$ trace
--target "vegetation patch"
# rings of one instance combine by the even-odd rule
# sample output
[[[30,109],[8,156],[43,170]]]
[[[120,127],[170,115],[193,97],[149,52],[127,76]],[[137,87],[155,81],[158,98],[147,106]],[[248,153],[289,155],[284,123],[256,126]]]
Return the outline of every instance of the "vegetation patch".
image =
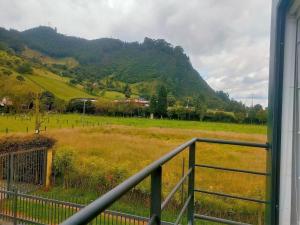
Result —
[[[54,145],[55,141],[54,139],[49,137],[37,135],[32,135],[28,136],[16,136],[2,137],[0,140],[0,153],[14,152],[34,149],[37,148],[50,148]]]

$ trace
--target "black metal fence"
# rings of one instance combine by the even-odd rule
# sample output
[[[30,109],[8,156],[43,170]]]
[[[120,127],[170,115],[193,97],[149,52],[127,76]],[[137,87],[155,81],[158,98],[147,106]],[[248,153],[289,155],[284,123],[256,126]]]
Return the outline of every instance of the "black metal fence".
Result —
[[[11,152],[5,153],[0,154],[0,186],[5,187],[9,190],[16,189],[22,190],[23,192],[27,192],[37,188],[42,185],[44,185],[45,177],[47,150],[46,148],[36,148],[31,150]]]
[[[17,224],[36,224],[40,225],[49,224],[58,224],[77,212],[85,206],[84,204],[80,204],[41,197],[18,192],[17,190],[12,191],[8,191],[4,189],[0,189],[0,225],[2,221],[16,225]],[[110,210],[106,210],[99,215],[91,222],[88,224],[99,225],[147,225],[149,219],[145,217],[128,214]],[[171,225],[171,223],[166,222],[162,222],[163,225]]]

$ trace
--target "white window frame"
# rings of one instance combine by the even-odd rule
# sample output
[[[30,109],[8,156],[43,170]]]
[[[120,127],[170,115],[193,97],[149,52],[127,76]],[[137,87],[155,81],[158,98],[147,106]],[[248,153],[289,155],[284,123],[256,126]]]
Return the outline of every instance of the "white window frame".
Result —
[[[290,9],[286,19],[284,51],[284,65],[282,107],[282,122],[281,145],[280,191],[279,220],[279,225],[300,225],[299,210],[300,201],[299,197],[300,193],[299,179],[300,175],[300,162],[299,125],[299,79],[298,79],[300,72],[300,0],[295,0],[291,8]]]

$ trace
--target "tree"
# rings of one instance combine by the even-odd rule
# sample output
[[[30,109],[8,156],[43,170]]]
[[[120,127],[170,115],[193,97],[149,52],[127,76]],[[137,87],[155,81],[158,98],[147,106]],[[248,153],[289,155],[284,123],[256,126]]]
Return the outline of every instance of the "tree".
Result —
[[[127,84],[126,84],[124,88],[124,93],[126,98],[130,98],[131,94],[132,94],[130,86]]]
[[[53,105],[55,100],[55,97],[53,93],[48,91],[44,91],[43,93],[42,91],[41,98],[41,108],[48,111],[52,110]]]
[[[34,104],[35,114],[35,133],[38,134],[40,133],[40,129],[43,122],[41,118],[40,105],[40,101],[41,95],[40,93],[36,93]]]
[[[87,82],[84,86],[84,88],[89,94],[93,94],[94,88],[92,82]]]
[[[156,95],[153,95],[150,100],[150,113],[153,113],[155,115],[157,114],[157,110],[158,100]]]
[[[197,115],[200,121],[202,121],[204,117],[207,110],[206,102],[205,101],[205,97],[203,95],[199,95],[194,101],[195,112]]]
[[[217,91],[216,93],[219,98],[226,102],[229,102],[230,100],[229,94],[223,91]]]
[[[168,106],[171,107],[175,105],[176,103],[176,99],[174,95],[170,94],[168,94],[167,98]]]
[[[162,117],[166,116],[167,114],[167,108],[168,104],[167,99],[167,91],[165,87],[163,86],[161,86],[158,91],[157,106],[157,110],[156,110],[158,115]]]
[[[32,74],[33,70],[30,64],[28,63],[24,63],[20,65],[17,67],[17,72],[19,72],[21,74]]]

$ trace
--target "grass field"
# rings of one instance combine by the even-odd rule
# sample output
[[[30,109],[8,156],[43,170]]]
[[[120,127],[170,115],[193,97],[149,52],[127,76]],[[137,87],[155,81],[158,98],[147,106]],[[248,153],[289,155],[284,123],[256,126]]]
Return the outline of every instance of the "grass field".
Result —
[[[58,80],[56,76],[54,74],[48,73],[46,74],[42,72],[44,71],[37,71],[35,75],[27,75],[27,78],[34,82],[37,86],[39,86],[44,90],[49,90],[56,96],[64,100],[69,100],[73,98],[88,97],[95,97],[91,95],[90,95],[82,90],[78,89],[80,88],[73,87],[69,85],[63,80]]]
[[[53,114],[45,116],[45,121],[42,126],[48,129],[59,128],[63,128],[82,127],[104,125],[122,125],[143,128],[149,128],[154,127],[165,128],[188,129],[204,131],[218,131],[239,133],[252,134],[260,134],[265,135],[267,130],[266,126],[256,125],[237,124],[208,122],[190,121],[185,121],[162,119],[135,118],[112,117],[98,116],[91,116],[76,114],[63,114],[59,115]],[[26,132],[27,126],[31,134],[34,130],[34,117],[25,115],[9,116],[0,116],[0,133],[5,133],[7,128],[9,132]]]
[[[266,139],[266,127],[262,126],[216,123],[210,123],[187,121],[161,120],[153,120],[141,118],[121,118],[73,115],[52,115],[44,123],[48,130],[42,134],[52,137],[57,140],[54,147],[57,157],[67,153],[72,155],[73,168],[67,180],[67,189],[58,186],[45,193],[54,194],[61,199],[73,196],[92,199],[121,182],[175,147],[194,137],[201,137],[248,141],[264,143]],[[200,163],[248,170],[265,171],[266,154],[264,150],[234,146],[226,146],[198,143],[196,161]],[[196,169],[196,187],[203,189],[262,199],[265,194],[265,178],[259,176],[235,174],[227,172],[221,172],[208,169]],[[228,211],[232,212],[233,217],[257,225],[257,217],[262,208],[256,204],[200,194],[196,194],[197,201],[201,206],[200,212],[217,216],[223,215],[227,216]],[[182,162],[187,166],[187,151],[163,167],[163,191],[164,197],[170,191],[179,180],[182,175]],[[28,120],[21,117],[1,116],[0,120],[1,136],[8,136],[3,132],[7,126],[12,135],[25,135],[17,132],[25,132],[28,125],[32,134],[33,126],[33,119]],[[114,208],[127,212],[137,212],[136,207],[131,207],[128,200],[118,203]],[[149,193],[149,179],[136,188],[142,193]],[[140,205],[136,203],[136,206],[148,204],[148,200],[142,199]],[[146,213],[139,207],[142,215]],[[178,202],[181,195],[176,195]]]

